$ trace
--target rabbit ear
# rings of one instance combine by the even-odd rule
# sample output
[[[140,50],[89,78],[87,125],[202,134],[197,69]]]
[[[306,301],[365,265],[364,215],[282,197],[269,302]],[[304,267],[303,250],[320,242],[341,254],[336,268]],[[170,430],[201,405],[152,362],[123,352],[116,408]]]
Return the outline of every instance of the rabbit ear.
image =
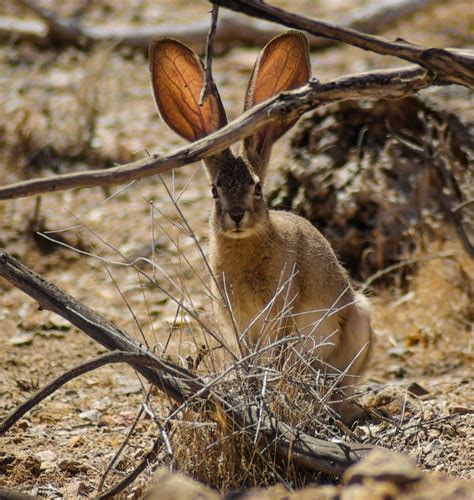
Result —
[[[153,93],[158,110],[162,118],[177,134],[190,141],[194,141],[204,137],[227,124],[226,114],[216,87],[212,81],[212,89],[201,106],[199,104],[200,95],[205,81],[205,73],[201,62],[196,54],[189,48],[176,40],[164,38],[153,42],[149,50],[151,76]]]
[[[267,44],[261,52],[256,62],[250,79],[245,102],[245,110],[281,92],[296,88],[307,83],[311,75],[308,45],[304,35],[295,31],[290,31],[276,37]],[[274,142],[296,123],[297,119],[287,120],[282,119],[279,123],[271,124],[260,129],[253,135],[245,139],[243,149],[245,154],[252,164],[260,178],[264,176],[269,158],[271,148]]]

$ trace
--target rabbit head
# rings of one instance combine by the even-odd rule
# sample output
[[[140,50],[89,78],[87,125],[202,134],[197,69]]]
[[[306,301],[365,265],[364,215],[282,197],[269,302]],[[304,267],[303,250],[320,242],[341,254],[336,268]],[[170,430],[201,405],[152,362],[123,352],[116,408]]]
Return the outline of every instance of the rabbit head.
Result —
[[[240,155],[235,155],[230,148],[204,160],[208,176],[212,184],[212,193],[214,204],[211,220],[214,231],[220,235],[233,238],[245,237],[258,230],[269,218],[262,191],[272,145],[282,135],[295,124],[296,120],[285,120],[283,116],[279,121],[262,127],[244,140]],[[202,138],[227,124],[227,119],[216,85],[211,81],[211,89],[203,103],[199,106],[199,99],[205,80],[205,71],[197,55],[189,48],[176,40],[166,38],[155,41],[150,48],[150,67],[152,79],[152,87],[157,107],[162,118],[177,134],[191,142]],[[252,72],[246,94],[244,111],[283,91],[294,89],[305,84],[310,78],[309,53],[305,37],[298,32],[290,31],[278,36],[269,42],[260,53]]]

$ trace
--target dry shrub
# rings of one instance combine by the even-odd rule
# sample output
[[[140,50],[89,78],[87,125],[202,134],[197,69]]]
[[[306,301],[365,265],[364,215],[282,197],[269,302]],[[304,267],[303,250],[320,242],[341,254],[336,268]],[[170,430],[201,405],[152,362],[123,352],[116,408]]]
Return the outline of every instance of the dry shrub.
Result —
[[[379,100],[342,102],[316,111],[301,123],[292,141],[292,160],[282,167],[276,188],[269,195],[274,208],[291,209],[303,215],[324,233],[344,263],[357,278],[364,278],[414,252],[423,236],[428,242],[449,237],[445,222],[463,221],[467,232],[472,228],[472,206],[466,205],[461,213],[454,213],[460,204],[472,199],[474,144],[473,126],[474,118],[466,106],[469,96],[465,90],[450,89],[426,92],[420,97],[411,97],[396,101]]]
[[[213,422],[209,422],[209,416],[203,411],[188,410],[183,413],[182,421],[176,424],[172,437],[174,457],[173,462],[177,470],[219,490],[225,492],[258,486],[267,487],[282,483],[291,488],[300,487],[316,479],[318,475],[314,473],[295,470],[291,463],[287,462],[276,456],[273,444],[260,435],[256,442],[252,441],[251,436],[233,426],[231,421],[223,412],[213,416]],[[281,383],[278,388],[270,390],[261,400],[267,409],[271,408],[273,415],[279,420],[290,423],[303,431],[313,432],[317,428],[317,435],[330,434],[321,419],[312,420],[311,416],[316,415],[315,404],[301,390],[299,394],[293,388],[285,393]],[[242,381],[235,380],[226,384],[227,390],[226,394],[236,398],[247,392],[243,386]],[[252,396],[243,398],[242,406],[238,409],[245,414],[245,405],[249,403],[257,404],[254,386]]]

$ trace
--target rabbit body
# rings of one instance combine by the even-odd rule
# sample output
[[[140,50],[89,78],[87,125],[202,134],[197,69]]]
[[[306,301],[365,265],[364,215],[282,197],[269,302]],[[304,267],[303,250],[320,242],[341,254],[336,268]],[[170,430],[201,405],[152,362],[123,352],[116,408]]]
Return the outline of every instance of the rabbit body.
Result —
[[[316,366],[343,373],[342,383],[355,383],[347,378],[362,372],[371,350],[372,334],[368,301],[355,291],[346,272],[340,264],[327,240],[306,219],[290,213],[268,210],[262,192],[272,144],[297,121],[281,117],[268,125],[261,127],[243,141],[242,151],[237,157],[229,148],[203,161],[212,186],[214,203],[210,220],[210,261],[216,285],[216,296],[220,297],[219,316],[229,332],[233,329],[234,336],[250,351],[289,336],[295,338],[293,354],[303,356]],[[183,137],[192,141],[206,136],[228,123],[216,88],[212,82],[211,91],[202,104],[198,103],[205,76],[202,65],[194,52],[176,40],[162,39],[152,45],[150,55],[153,91],[159,112],[170,127]],[[290,31],[275,38],[263,49],[252,72],[245,101],[245,110],[279,93],[304,85],[311,76],[307,43],[303,35]]]
[[[269,210],[259,231],[242,238],[230,238],[221,232],[215,214],[211,215],[210,262],[219,287],[227,292],[239,333],[246,332],[242,340],[253,347],[261,347],[279,338],[295,333],[302,338],[294,347],[303,354],[308,353],[318,364],[318,359],[338,371],[344,371],[352,364],[347,373],[352,376],[360,373],[368,358],[372,336],[370,324],[370,310],[366,298],[353,290],[346,272],[337,259],[329,243],[320,232],[305,219],[287,212]],[[226,323],[228,330],[234,326],[227,305],[219,301],[219,318]]]

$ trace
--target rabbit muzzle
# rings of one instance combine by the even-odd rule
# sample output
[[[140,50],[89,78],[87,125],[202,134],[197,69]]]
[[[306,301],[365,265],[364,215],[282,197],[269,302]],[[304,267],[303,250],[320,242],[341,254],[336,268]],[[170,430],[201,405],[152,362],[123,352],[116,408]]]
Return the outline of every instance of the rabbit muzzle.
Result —
[[[222,222],[222,228],[226,236],[233,238],[240,238],[248,236],[252,231],[253,224],[250,219],[250,212],[240,207],[233,207],[224,214]]]

